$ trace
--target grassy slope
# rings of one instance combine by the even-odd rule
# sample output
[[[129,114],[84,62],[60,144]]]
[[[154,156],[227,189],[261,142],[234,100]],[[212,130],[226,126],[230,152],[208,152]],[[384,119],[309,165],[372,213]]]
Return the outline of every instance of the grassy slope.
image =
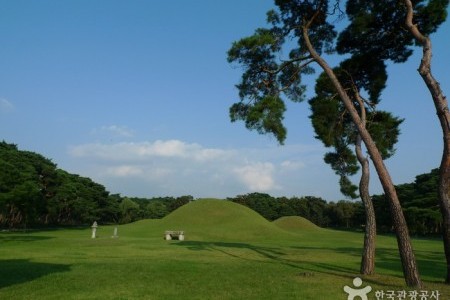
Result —
[[[358,273],[363,236],[359,233],[334,231],[315,227],[301,219],[289,218],[270,223],[250,209],[227,201],[201,200],[182,207],[162,220],[145,220],[119,227],[119,239],[112,239],[113,226],[99,227],[99,239],[90,240],[90,229],[46,231],[29,233],[0,233],[0,299],[217,299],[347,299],[341,288],[345,285],[351,285],[352,280]],[[404,288],[395,241],[392,237],[379,236],[378,240],[377,263],[378,275],[364,278],[364,283],[372,285],[374,290],[399,290]],[[444,276],[444,259],[441,241],[415,240],[415,246],[426,288],[430,290],[439,289],[444,300],[450,296],[450,288],[438,283]],[[168,229],[186,230],[186,241],[163,241],[163,232]]]
[[[305,230],[308,231],[318,230],[321,228],[310,221],[302,217],[298,216],[285,216],[287,217],[282,217],[272,222],[276,225],[281,228],[289,231],[300,232]]]

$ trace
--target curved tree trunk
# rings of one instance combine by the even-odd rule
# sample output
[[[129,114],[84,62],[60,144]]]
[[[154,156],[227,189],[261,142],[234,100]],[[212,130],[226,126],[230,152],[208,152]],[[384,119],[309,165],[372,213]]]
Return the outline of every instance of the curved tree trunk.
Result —
[[[450,114],[447,100],[442,91],[439,84],[433,76],[431,72],[431,68],[432,46],[429,37],[424,36],[413,23],[413,6],[410,0],[404,0],[407,10],[406,26],[414,37],[422,46],[423,50],[423,54],[420,66],[418,70],[426,85],[431,94],[441,126],[443,134],[443,152],[439,172],[439,185],[438,189],[440,205],[443,221],[443,236],[445,253],[447,265],[447,270],[446,283],[450,284]]]
[[[376,221],[374,207],[370,196],[369,189],[370,175],[369,160],[363,153],[361,144],[362,140],[361,135],[358,134],[355,145],[355,150],[357,158],[361,166],[362,173],[359,185],[359,193],[365,209],[365,230],[363,254],[362,256],[360,273],[364,275],[371,275],[375,273],[375,258],[376,240],[375,242],[376,234]],[[359,94],[358,89],[354,85],[354,90],[355,96],[359,104],[361,110],[360,115],[361,121],[366,128],[366,111],[364,103]]]
[[[385,194],[390,204],[390,209],[402,264],[404,277],[407,285],[411,287],[422,287],[418,269],[415,257],[410,240],[408,228],[403,213],[394,185],[380,153],[370,134],[365,127],[359,115],[350,98],[342,86],[331,68],[324,59],[320,56],[312,45],[308,33],[308,29],[315,17],[315,15],[303,28],[303,37],[309,52],[313,58],[320,66],[328,76],[336,89],[343,103],[350,115],[366,147],[373,162]]]
[[[375,254],[376,244],[375,240],[376,236],[376,223],[374,207],[369,192],[369,181],[370,177],[369,162],[367,158],[363,155],[361,147],[361,137],[358,135],[356,146],[356,152],[359,163],[360,162],[362,169],[362,173],[359,185],[360,196],[364,206],[366,218],[365,227],[364,245],[360,273],[366,275],[371,275],[375,273]]]

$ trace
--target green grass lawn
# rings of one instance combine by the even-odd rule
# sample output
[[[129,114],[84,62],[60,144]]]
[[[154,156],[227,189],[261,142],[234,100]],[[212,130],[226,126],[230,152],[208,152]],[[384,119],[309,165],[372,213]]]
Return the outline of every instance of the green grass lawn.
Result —
[[[352,286],[353,278],[358,275],[363,238],[363,233],[337,231],[318,228],[304,219],[297,217],[284,218],[271,223],[246,207],[227,201],[209,200],[199,200],[182,207],[162,220],[147,220],[120,226],[118,232],[119,238],[111,238],[114,226],[99,226],[97,239],[91,239],[91,228],[40,231],[24,233],[10,232],[0,232],[0,299],[239,299],[348,299],[342,288],[346,285]],[[363,278],[363,286],[370,285],[373,290],[369,295],[369,299],[375,299],[374,290],[408,290],[404,285],[395,238],[387,236],[378,236],[377,241],[376,275]],[[429,291],[439,290],[441,299],[450,299],[450,287],[442,284],[445,273],[445,263],[442,242],[437,240],[419,240],[414,240],[414,246],[425,288]],[[186,241],[164,241],[163,236],[164,230],[186,230]]]

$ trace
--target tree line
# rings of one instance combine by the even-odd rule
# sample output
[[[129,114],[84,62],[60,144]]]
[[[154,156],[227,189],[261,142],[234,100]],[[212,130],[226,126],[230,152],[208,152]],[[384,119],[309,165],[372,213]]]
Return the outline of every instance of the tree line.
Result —
[[[1,141],[0,149],[0,228],[23,228],[47,226],[76,226],[90,224],[94,221],[102,223],[126,223],[146,218],[160,218],[192,200],[193,196],[151,198],[150,199],[123,197],[118,194],[110,194],[103,185],[96,183],[89,178],[69,173],[59,168],[49,159],[34,152],[19,150],[17,145]]]
[[[251,193],[226,199],[227,200],[244,205],[256,211],[268,220],[272,221],[284,216],[301,216],[322,227],[357,230],[364,230],[365,222],[365,211],[362,201],[341,200],[336,202],[329,202],[319,197],[308,196],[302,197],[274,197],[265,193]],[[437,236],[442,234],[442,216],[440,212],[437,190],[439,179],[439,169],[434,169],[429,173],[418,175],[413,183],[407,183],[396,186],[408,226],[411,234],[419,236]],[[394,233],[388,202],[385,195],[371,195],[376,217],[377,231],[381,233]]]

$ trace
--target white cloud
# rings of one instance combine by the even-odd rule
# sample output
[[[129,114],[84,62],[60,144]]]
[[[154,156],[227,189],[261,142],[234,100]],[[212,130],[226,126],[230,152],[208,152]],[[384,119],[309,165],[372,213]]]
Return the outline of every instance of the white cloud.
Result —
[[[149,160],[153,158],[173,158],[192,159],[198,161],[208,161],[228,155],[226,150],[204,148],[197,144],[190,144],[177,140],[168,140],[166,141],[158,140],[154,142],[128,143],[104,144],[98,143],[75,146],[70,149],[70,154],[76,157],[83,157],[99,159],[111,161],[136,161]]]
[[[181,141],[177,140],[172,140],[164,141],[158,140],[152,144],[148,143],[144,145],[141,145],[140,150],[143,155],[153,156],[172,157],[184,157],[188,155],[188,151],[194,147],[195,147],[195,144],[187,144]]]
[[[279,147],[232,149],[223,149],[203,146],[196,143],[189,143],[175,139],[140,142],[125,142],[109,144],[103,143],[96,143],[77,145],[70,148],[68,153],[73,157],[76,167],[72,171],[92,178],[98,182],[104,184],[109,191],[126,195],[135,196],[167,195],[172,196],[188,194],[198,197],[225,197],[257,191],[269,193],[275,195],[309,195],[319,188],[323,190],[323,186],[313,186],[310,182],[325,180],[321,171],[324,165],[323,160],[323,149],[298,145]],[[333,172],[324,167],[333,176]]]
[[[285,160],[286,161],[282,161],[280,165],[281,166],[281,170],[286,171],[295,171],[301,169],[305,167],[305,163],[301,161],[297,161]]]
[[[143,170],[137,166],[127,165],[121,165],[123,166],[118,166],[107,168],[106,172],[110,175],[117,177],[122,177],[137,176],[143,174]]]
[[[252,191],[268,191],[276,187],[274,177],[273,179],[275,167],[272,163],[264,163],[258,162],[235,168],[234,171],[240,180]]]
[[[0,98],[0,112],[9,112],[14,110],[14,106],[11,102],[4,98]]]
[[[134,131],[124,126],[112,125],[108,125],[110,126],[102,126],[101,128],[97,128],[93,130],[92,131],[93,134],[108,134],[114,136],[114,137],[129,138],[134,136]]]

